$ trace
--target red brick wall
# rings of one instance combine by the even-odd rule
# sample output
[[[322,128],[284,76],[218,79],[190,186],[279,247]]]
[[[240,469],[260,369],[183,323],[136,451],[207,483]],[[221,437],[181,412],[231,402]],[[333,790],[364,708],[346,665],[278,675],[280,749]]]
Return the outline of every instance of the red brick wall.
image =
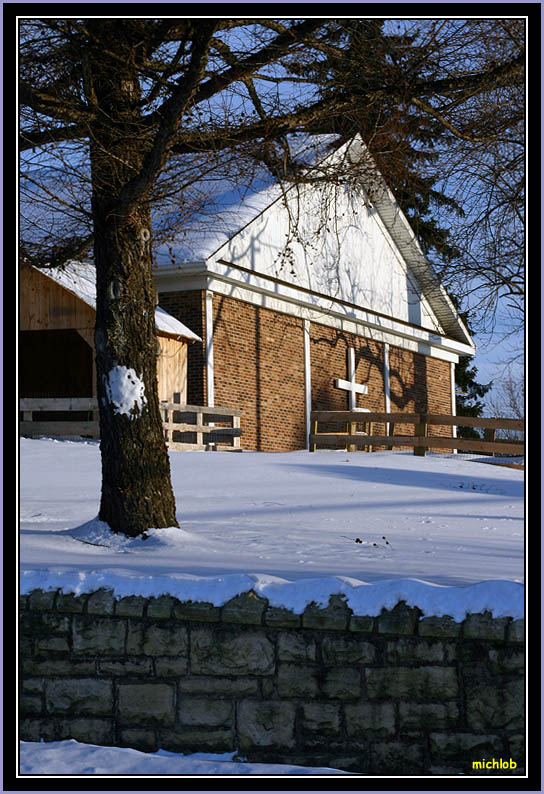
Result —
[[[450,366],[448,362],[391,346],[389,354],[391,412],[415,413],[419,412],[451,414],[451,397]],[[429,436],[451,436],[451,427],[443,426],[429,426]],[[401,425],[397,423],[394,430],[397,435],[413,435],[414,424]]]
[[[272,311],[241,301],[214,294],[214,352],[215,404],[242,409],[241,427],[243,431],[241,446],[246,449],[265,451],[285,451],[305,448],[304,342],[302,321],[289,315]]]
[[[205,292],[201,290],[180,292],[167,292],[159,294],[159,306],[184,324],[204,341],[188,343],[187,400],[188,404],[199,405],[206,405],[206,380],[205,347]]]
[[[312,322],[310,336],[312,383],[312,410],[349,410],[349,397],[347,391],[334,387],[335,378],[348,379],[347,351],[351,346],[355,351],[355,379],[358,384],[367,384],[368,394],[356,394],[357,406],[376,411],[385,411],[384,390],[384,371],[383,344]],[[319,429],[328,432],[343,432],[344,427],[338,423],[320,424]],[[375,424],[372,430],[378,433],[385,432],[384,424]]]
[[[215,294],[213,299],[214,315],[214,339],[215,405],[241,409],[242,447],[249,450],[280,451],[305,448],[304,336],[303,320],[235,299]],[[355,348],[356,382],[368,385],[368,395],[357,395],[357,406],[376,411],[385,411],[383,344],[316,323],[310,323],[310,347],[312,378],[312,409],[346,410],[349,405],[347,392],[334,387],[334,378],[347,379],[347,348]],[[391,412],[451,413],[450,363],[389,346]],[[188,403],[206,405],[205,328],[205,299],[203,291],[160,293],[159,304],[201,337],[204,342],[188,345]],[[430,435],[451,435],[451,427],[429,427]],[[413,425],[396,424],[395,434],[413,434]],[[386,432],[384,424],[374,424],[375,434]],[[331,431],[344,429],[336,424],[322,428]]]

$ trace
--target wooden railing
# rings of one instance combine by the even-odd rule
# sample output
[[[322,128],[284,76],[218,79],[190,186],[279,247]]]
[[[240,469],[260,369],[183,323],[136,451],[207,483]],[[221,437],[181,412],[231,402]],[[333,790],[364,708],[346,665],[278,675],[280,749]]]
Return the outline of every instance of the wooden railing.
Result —
[[[19,408],[23,415],[20,425],[20,432],[22,436],[38,436],[42,435],[63,436],[81,436],[99,439],[98,404],[97,399],[88,397],[80,398],[65,397],[67,398],[19,398]],[[76,418],[67,420],[63,419],[58,420],[35,418],[33,413],[87,413],[87,419]]]
[[[171,449],[219,449],[241,451],[240,438],[242,431],[240,427],[241,411],[219,407],[210,407],[161,402],[160,406],[167,445]],[[96,439],[100,438],[97,398],[20,398],[19,408],[23,415],[20,424],[20,432],[22,436],[81,436]],[[64,414],[87,412],[87,418],[69,419],[36,418],[33,413]],[[174,440],[174,434],[185,434],[184,440]],[[191,421],[186,420],[187,415],[195,418]],[[195,441],[186,439],[189,433]],[[203,421],[207,416],[207,424]]]
[[[344,443],[350,451],[363,447],[370,451],[376,446],[384,446],[388,449],[395,447],[414,447],[414,454],[424,456],[427,449],[431,448],[517,455],[524,455],[525,441],[504,440],[495,438],[497,429],[524,431],[524,420],[505,418],[479,418],[448,415],[416,413],[412,414],[376,412],[342,411],[312,411],[311,416],[311,430],[309,438],[309,451],[315,451],[318,446],[337,446]],[[484,439],[464,439],[451,436],[428,436],[428,429],[430,425],[479,427],[484,429]],[[318,432],[318,422],[327,423],[344,423],[344,432]],[[394,435],[396,424],[414,424],[414,435]],[[373,433],[373,423],[385,423],[389,425],[389,432],[385,435],[377,435]],[[366,424],[366,432],[356,432],[357,424]]]
[[[194,405],[183,405],[176,403],[160,402],[167,444],[170,449],[179,450],[191,449],[208,450],[220,449],[224,450],[241,451],[240,444],[240,437],[242,433],[240,426],[241,411],[233,409],[218,407],[209,407]],[[194,441],[182,440],[174,440],[174,434],[190,434],[194,437]],[[189,422],[183,417],[189,414],[194,416],[194,421]],[[223,423],[228,422],[230,426],[217,426],[217,422]],[[207,423],[203,420],[206,415]],[[224,446],[226,442],[229,446]]]

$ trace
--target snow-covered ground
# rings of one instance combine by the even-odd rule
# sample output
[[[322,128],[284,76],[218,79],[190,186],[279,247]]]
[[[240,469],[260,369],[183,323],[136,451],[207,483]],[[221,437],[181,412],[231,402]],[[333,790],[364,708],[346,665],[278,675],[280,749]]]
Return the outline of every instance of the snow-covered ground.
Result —
[[[20,775],[123,775],[153,776],[160,775],[211,775],[215,776],[232,775],[272,776],[277,775],[349,775],[353,773],[324,767],[305,767],[292,765],[249,763],[236,759],[236,753],[197,753],[186,755],[160,750],[155,753],[145,753],[127,748],[105,747],[80,743],[74,740],[44,743],[20,742]]]
[[[151,529],[146,540],[115,536],[97,518],[100,490],[100,459],[98,442],[22,439],[20,450],[20,592],[61,587],[68,592],[89,592],[101,587],[113,588],[117,596],[171,594],[181,598],[222,604],[239,593],[252,589],[269,599],[271,604],[301,612],[312,601],[326,605],[330,594],[343,592],[355,614],[379,614],[382,606],[392,608],[401,598],[428,614],[448,614],[461,621],[467,611],[491,610],[495,616],[522,617],[524,594],[524,471],[481,462],[491,460],[474,455],[430,454],[423,458],[404,452],[349,453],[342,451],[271,453],[171,452],[171,464],[180,528]],[[29,771],[59,769],[64,762],[65,743],[44,744],[24,743],[23,755]],[[144,763],[154,770],[161,764],[189,763],[171,754],[132,754],[119,750],[119,770]],[[71,742],[69,751],[80,755],[82,769],[111,768],[111,758]],[[228,767],[244,767],[244,774],[260,774],[256,766],[199,758],[198,764],[220,764],[224,774]]]

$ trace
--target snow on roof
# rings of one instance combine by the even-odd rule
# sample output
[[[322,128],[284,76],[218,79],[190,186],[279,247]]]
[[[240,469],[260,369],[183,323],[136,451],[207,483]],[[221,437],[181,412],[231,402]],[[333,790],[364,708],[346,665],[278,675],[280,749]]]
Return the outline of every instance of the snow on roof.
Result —
[[[189,185],[184,191],[185,203],[199,209],[190,213],[182,233],[176,233],[171,243],[158,246],[156,263],[160,266],[171,264],[174,256],[176,263],[205,261],[234,236],[282,196],[289,186],[281,185],[264,166],[254,166],[250,174],[248,165],[227,160]],[[331,153],[331,148],[338,139],[338,135],[310,135],[289,136],[290,155],[302,166],[314,165]],[[167,226],[170,219],[178,216],[180,211],[174,200],[167,210],[156,206],[154,210],[153,227],[160,234],[161,226]]]
[[[190,216],[182,234],[176,234],[170,244],[159,245],[155,260],[159,266],[205,261],[279,199],[292,190],[292,186],[280,185],[270,173],[261,169],[254,172],[252,179],[234,172],[235,165],[230,161],[196,182],[188,188],[188,200],[196,205],[201,201],[201,209]],[[298,162],[308,166],[333,162],[335,158],[346,157],[346,162],[363,164],[371,182],[372,203],[403,258],[415,277],[429,304],[448,336],[474,348],[474,342],[445,290],[434,274],[413,230],[378,169],[367,147],[359,135],[335,148],[336,135],[311,136],[303,135],[290,141],[291,152]],[[160,219],[154,220],[154,226],[160,227]],[[170,213],[175,217],[176,209],[171,206]],[[169,217],[167,212],[162,220]]]
[[[96,308],[96,285],[94,264],[75,261],[71,261],[61,268],[50,268],[39,271],[73,294],[95,310]],[[193,332],[182,323],[158,306],[155,311],[155,324],[157,331],[188,339],[192,341],[201,341],[200,337]]]

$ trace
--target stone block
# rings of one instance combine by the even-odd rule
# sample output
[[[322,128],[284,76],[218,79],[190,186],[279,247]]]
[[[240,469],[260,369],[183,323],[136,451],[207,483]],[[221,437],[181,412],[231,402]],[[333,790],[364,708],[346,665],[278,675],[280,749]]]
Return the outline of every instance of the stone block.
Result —
[[[253,591],[241,594],[233,598],[224,605],[221,612],[221,618],[224,623],[237,623],[255,625],[261,625],[264,611],[268,603],[267,599],[262,598],[256,595]]]
[[[375,630],[377,619],[373,616],[369,616],[351,615],[349,622],[349,631],[356,633],[373,633]]]
[[[346,720],[346,729],[349,736],[365,740],[384,739],[395,735],[395,706],[391,703],[378,703],[361,702],[354,704],[346,704],[344,708]]]
[[[510,755],[514,761],[516,761],[519,767],[525,767],[526,743],[524,734],[515,734],[508,737]]]
[[[160,733],[161,748],[173,752],[199,752],[208,750],[212,752],[235,751],[233,731],[227,728],[209,728],[197,726],[186,726],[181,729],[171,729],[161,728]]]
[[[438,617],[436,616],[422,617],[418,623],[418,633],[420,637],[434,637],[438,639],[445,638],[456,638],[460,636],[462,623],[454,621],[453,617],[447,616]]]
[[[383,609],[377,621],[377,631],[382,634],[409,635],[414,635],[420,612],[417,608],[408,607],[405,602],[401,601],[393,609],[389,610]]]
[[[317,674],[317,669],[309,666],[286,663],[281,663],[278,671],[277,680],[278,692],[281,697],[315,697],[318,691]]]
[[[56,595],[58,591],[56,590],[43,591],[39,589],[35,589],[28,596],[28,609],[34,611],[42,611],[53,610]]]
[[[87,613],[95,615],[113,615],[115,601],[113,591],[102,588],[88,596],[87,603]]]
[[[38,742],[42,740],[46,742],[57,740],[58,731],[54,719],[42,719],[34,717],[34,718],[21,719],[19,722],[19,740],[26,741]]]
[[[74,615],[73,620],[72,634],[73,650],[75,654],[80,653],[93,654],[98,656],[117,655],[125,655],[126,621],[116,619]]]
[[[59,592],[57,596],[56,605],[55,604],[57,612],[70,613],[83,613],[85,605],[87,601],[87,594],[77,596],[72,593],[65,593]]]
[[[514,620],[508,625],[507,630],[507,641],[513,643],[524,643],[525,639],[525,627],[524,618]]]
[[[43,612],[26,612],[21,619],[21,634],[30,639],[44,639],[52,637],[68,637],[70,629],[70,618],[66,616],[62,616],[55,613]]]
[[[44,688],[44,682],[42,678],[31,678],[29,677],[22,680],[21,685],[22,692],[35,694],[36,693],[42,693]]]
[[[277,639],[278,659],[282,661],[299,662],[312,661],[316,661],[316,644],[312,636],[306,634],[291,632],[280,632]]]
[[[108,680],[98,680],[91,678],[79,678],[73,679],[66,678],[62,679],[46,681],[45,686],[46,706],[48,713],[70,713],[73,717],[113,715],[113,689],[112,682]]]
[[[453,667],[424,666],[415,668],[400,667],[396,668],[378,668],[366,670],[366,686],[369,699],[395,699],[399,698],[418,701],[436,701],[440,702],[458,697],[458,685],[456,671]]]
[[[358,699],[361,694],[361,674],[356,670],[349,667],[338,667],[326,671],[322,687],[323,694],[328,698],[345,700]]]
[[[140,596],[127,596],[120,599],[115,602],[115,615],[122,617],[142,617],[144,614],[144,610],[147,602],[145,598]]]
[[[323,664],[327,666],[333,666],[355,664],[371,664],[375,661],[376,650],[373,644],[357,638],[345,637],[340,636],[336,637],[327,637],[323,639],[321,646]]]
[[[152,665],[150,659],[140,659],[108,660],[99,659],[99,674],[113,676],[150,676],[152,673]]]
[[[302,627],[307,628],[326,630],[346,630],[352,611],[347,605],[344,599],[338,595],[332,595],[329,600],[329,604],[325,609],[313,603],[307,606],[302,616]]]
[[[221,678],[215,677],[197,677],[183,678],[178,681],[178,690],[180,694],[198,694],[217,695],[229,697],[245,695],[256,695],[259,691],[259,682],[254,679],[245,679],[240,677],[234,678]]]
[[[290,748],[295,746],[295,706],[291,703],[283,701],[243,701],[237,706],[238,712],[237,717],[239,744],[238,749],[242,752],[256,748]]]
[[[485,612],[468,615],[463,623],[463,636],[465,639],[486,640],[493,640],[504,641],[507,626],[511,619],[507,618],[493,618],[490,612]]]
[[[174,605],[173,613],[175,618],[180,620],[195,621],[210,623],[216,623],[220,621],[221,615],[221,607],[215,607],[212,603],[204,602],[189,602],[181,602]]]
[[[179,698],[178,707],[178,722],[184,725],[195,725],[213,727],[233,727],[234,711],[234,705],[232,701],[207,698],[198,698],[183,696]]]
[[[168,619],[172,617],[172,613],[175,605],[179,604],[178,600],[171,596],[167,595],[157,597],[153,597],[148,600],[147,609],[147,616],[151,618]]]
[[[444,648],[443,643],[436,641],[428,641],[414,637],[415,638],[403,638],[387,642],[386,651],[386,657],[388,662],[393,665],[398,665],[416,663],[436,664],[444,661]]]
[[[118,712],[119,722],[124,725],[167,726],[173,725],[175,720],[174,695],[174,685],[162,683],[148,683],[144,684],[132,683],[120,683],[118,687]]]
[[[35,715],[43,713],[43,700],[41,694],[26,694],[22,693],[19,698],[19,708],[22,715]]]
[[[424,750],[422,744],[410,742],[406,743],[392,741],[373,743],[371,747],[369,772],[373,774],[380,775],[412,775],[421,774],[424,770]]]
[[[82,660],[61,658],[52,656],[52,658],[38,659],[25,659],[23,663],[23,672],[27,675],[64,676],[94,675],[96,672],[96,662],[93,660]]]
[[[61,725],[61,738],[75,739],[77,741],[89,744],[104,745],[112,745],[113,741],[113,720],[109,720],[93,718],[77,718],[75,719],[63,719]]]
[[[499,650],[495,649],[489,649],[489,669],[493,675],[516,673],[523,675],[525,667],[525,654],[523,648],[504,648]]]
[[[153,729],[137,728],[124,728],[118,732],[119,738],[119,746],[132,748],[144,752],[156,752],[161,746],[157,739],[156,733]]]
[[[331,736],[339,733],[341,724],[340,717],[340,709],[339,705],[318,703],[306,703],[302,705],[302,726],[305,731],[316,733],[320,735]]]
[[[161,625],[137,620],[129,620],[127,636],[127,653],[133,655],[166,656],[182,656],[186,657],[188,649],[188,640],[187,629],[177,624],[165,623]]]
[[[501,685],[491,686],[470,686],[466,688],[466,706],[467,724],[470,729],[476,731],[505,730],[514,732],[524,730],[525,691],[523,680],[515,680]]]
[[[294,613],[292,611],[282,608],[268,606],[264,614],[264,624],[271,627],[292,628],[299,628],[302,624],[302,616]]]
[[[399,729],[403,732],[427,733],[429,731],[436,731],[454,729],[459,721],[459,709],[457,703],[451,702],[438,704],[420,703],[410,703],[400,702],[399,707]]]
[[[174,677],[186,675],[188,668],[188,661],[187,657],[160,657],[155,660],[155,672],[158,677]]]
[[[68,639],[63,637],[47,637],[36,640],[36,654],[41,655],[48,652],[65,653],[69,653],[70,649]]]
[[[241,633],[236,633],[219,629],[215,631],[208,629],[196,629],[191,632],[191,672],[198,675],[268,675],[274,672],[274,648],[263,632],[252,630],[246,630]]]
[[[502,741],[498,735],[463,733],[440,733],[436,732],[429,735],[431,757],[433,765],[442,765],[455,760],[462,762],[466,771],[472,771],[472,760],[479,760],[484,757],[499,756],[502,752]]]

